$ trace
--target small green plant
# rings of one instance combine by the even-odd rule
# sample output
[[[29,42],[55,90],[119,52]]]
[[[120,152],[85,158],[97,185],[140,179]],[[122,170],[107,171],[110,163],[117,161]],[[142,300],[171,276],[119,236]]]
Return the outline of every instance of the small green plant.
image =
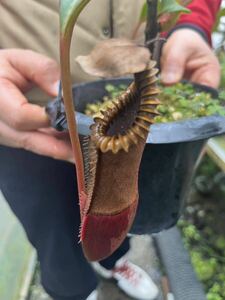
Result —
[[[213,235],[217,235],[215,231],[211,232],[210,239],[206,234],[206,232],[199,229],[188,221],[181,220],[179,224],[183,234],[184,242],[186,247],[189,251],[192,263],[198,277],[200,281],[202,281],[205,287],[207,294],[207,300],[216,299],[225,299],[225,287],[224,283],[225,275],[225,262],[223,257],[221,253],[225,253],[224,236],[220,236],[216,239],[220,240],[219,244],[214,243]],[[210,224],[206,224],[206,226],[210,226]]]
[[[159,98],[161,103],[157,108],[160,114],[160,115],[155,118],[155,123],[163,123],[183,120],[188,119],[198,118],[203,116],[207,116],[216,114],[220,115],[225,116],[225,109],[223,106],[225,102],[223,92],[218,99],[213,99],[209,94],[202,92],[197,92],[191,84],[185,84],[179,83],[175,85],[170,87],[162,87],[161,85],[162,92]],[[111,105],[113,99],[115,99],[119,94],[125,90],[126,86],[122,85],[116,87],[108,83],[105,88],[108,94],[103,99],[87,105],[85,113],[90,116],[98,115],[100,111]]]
[[[224,204],[225,191],[221,187],[221,181],[218,181],[218,177],[221,178],[222,173],[220,170],[208,156],[205,156],[197,170],[192,188],[191,199],[190,199],[183,217],[179,222],[179,227],[182,233],[185,246],[189,251],[192,263],[198,277],[204,285],[207,296],[207,300],[220,300],[225,299],[225,233],[223,223],[225,211],[225,202]],[[199,185],[195,183],[199,177],[205,177],[208,181],[208,185],[211,181],[212,193],[208,194],[202,193],[202,190],[199,191]]]
[[[87,104],[85,111],[85,114],[89,116],[96,116],[100,114],[101,114],[100,111],[112,106],[112,100],[117,98],[120,94],[126,90],[127,86],[122,84],[121,84],[117,87],[111,84],[107,84],[105,87],[105,89],[108,94],[108,95],[103,97],[103,99],[100,99],[92,103]]]
[[[185,84],[179,83],[175,85],[170,87],[163,87],[161,95],[159,98],[162,104],[158,106],[158,110],[161,114],[161,116],[156,117],[156,122],[162,123],[196,118],[217,114],[220,115],[225,116],[225,108],[223,107],[224,101],[220,96],[219,99],[213,99],[211,95],[204,92],[196,92],[195,88],[190,84]]]

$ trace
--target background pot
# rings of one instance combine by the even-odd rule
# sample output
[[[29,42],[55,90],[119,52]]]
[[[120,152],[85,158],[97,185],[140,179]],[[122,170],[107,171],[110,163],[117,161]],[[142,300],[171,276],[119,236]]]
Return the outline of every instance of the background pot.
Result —
[[[154,124],[151,129],[144,152],[140,169],[139,186],[140,201],[135,221],[132,228],[131,232],[137,234],[148,234],[157,232],[172,227],[177,221],[181,213],[183,205],[188,193],[195,165],[205,143],[210,137],[216,136],[225,133],[225,118],[220,116],[209,116],[190,120],[160,124]],[[77,114],[78,129],[80,134],[85,135],[89,133],[89,127],[93,122],[92,118],[88,117],[82,113],[88,103],[92,103],[103,98],[107,93],[105,90],[105,84],[112,84],[116,86],[122,84],[128,84],[132,81],[129,79],[113,79],[111,80],[104,80],[76,85],[73,89],[74,99],[77,111],[82,112]],[[58,99],[47,106],[47,111],[51,117],[53,126],[59,130],[66,130],[67,126],[63,104]],[[217,95],[217,91],[208,87],[198,85],[194,85],[197,90],[211,93],[215,98]]]

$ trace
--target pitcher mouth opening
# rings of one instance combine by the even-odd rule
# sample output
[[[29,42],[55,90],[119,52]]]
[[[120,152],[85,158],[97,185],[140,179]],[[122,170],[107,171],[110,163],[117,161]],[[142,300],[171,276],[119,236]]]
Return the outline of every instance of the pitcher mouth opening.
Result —
[[[140,98],[139,94],[133,86],[129,87],[127,92],[119,98],[117,102],[114,102],[118,109],[117,113],[113,116],[111,122],[109,119],[109,125],[107,129],[106,127],[106,135],[107,135],[112,137],[120,134],[121,135],[126,135],[128,130],[131,128],[135,120],[138,111],[140,106]]]
[[[131,145],[137,144],[139,139],[145,140],[149,132],[150,125],[154,123],[154,118],[158,113],[154,106],[160,102],[153,97],[160,91],[158,89],[152,90],[150,94],[148,92],[148,86],[144,87],[141,92],[137,88],[137,84],[142,84],[138,82],[135,82],[129,87],[125,93],[120,96],[117,100],[112,102],[113,106],[103,111],[101,111],[102,117],[98,117],[94,119],[95,123],[91,126],[92,132],[92,139],[100,151],[104,153],[110,151],[111,151],[115,154],[122,150],[128,152]],[[155,70],[152,75],[154,80]],[[142,83],[145,84],[145,79]]]

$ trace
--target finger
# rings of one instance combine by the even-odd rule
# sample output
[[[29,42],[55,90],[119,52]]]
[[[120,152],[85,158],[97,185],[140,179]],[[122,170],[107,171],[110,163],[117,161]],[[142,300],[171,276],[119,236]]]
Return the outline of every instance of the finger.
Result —
[[[50,123],[49,119],[46,113],[44,108],[37,105],[31,104],[27,102],[27,100],[16,86],[11,82],[6,79],[0,79],[0,99],[1,97],[0,106],[0,118],[10,126],[18,130],[33,130],[44,127],[48,127]]]
[[[46,156],[51,157],[55,159],[68,161],[70,162],[74,162],[72,149],[71,144],[68,140],[56,138],[56,137],[40,132],[36,131],[38,132],[30,132],[24,133],[22,137],[21,136],[22,147],[27,150],[33,152],[37,154]]]
[[[187,58],[188,53],[185,54],[182,48],[177,43],[177,47],[174,47],[170,41],[164,47],[162,53],[161,66],[162,70],[161,73],[161,79],[163,84],[167,85],[171,85],[176,83],[180,81],[183,77],[185,70],[185,66]]]
[[[193,70],[192,74],[191,72],[190,80],[193,82],[209,86],[217,89],[220,83],[220,72],[221,72],[219,63],[216,57],[212,57],[212,58],[208,56],[205,61],[205,63],[203,58],[200,58],[189,63],[187,67],[191,70]]]
[[[7,80],[12,82],[17,86],[23,91],[25,92],[26,91],[29,89],[29,83],[26,78],[11,65],[7,59],[6,60],[3,54],[3,60],[1,56],[0,57],[0,78],[3,79],[7,79]],[[6,52],[6,50],[0,50],[1,55],[3,53],[1,52]]]
[[[2,122],[0,120],[0,143],[3,145],[16,148],[22,148],[40,155],[51,157],[55,159],[68,161],[70,162],[74,162],[71,144],[70,144],[69,140],[62,139],[49,135],[45,133],[36,131],[31,132],[21,132],[11,128]]]
[[[218,88],[220,83],[220,77],[218,74],[220,73],[216,70],[215,66],[213,69],[213,66],[210,70],[207,68],[202,68],[193,73],[190,79],[192,80],[190,81],[197,83],[209,86],[213,88]]]
[[[36,84],[47,93],[51,96],[56,96],[58,88],[58,82],[60,78],[60,70],[58,64],[54,60],[47,57],[38,53],[28,50],[10,49],[12,50],[7,50],[6,55],[10,64],[20,73],[28,80],[33,82]]]
[[[42,132],[53,136],[59,139],[64,140],[69,140],[70,142],[70,136],[68,131],[62,132],[60,132],[55,129],[51,127],[47,128],[42,128],[37,131]]]

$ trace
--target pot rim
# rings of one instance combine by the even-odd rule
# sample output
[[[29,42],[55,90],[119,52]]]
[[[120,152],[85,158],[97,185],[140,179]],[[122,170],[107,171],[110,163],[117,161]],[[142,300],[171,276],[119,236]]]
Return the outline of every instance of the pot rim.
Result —
[[[189,142],[201,140],[206,140],[212,137],[224,134],[225,132],[225,117],[217,115],[203,117],[173,122],[153,124],[150,128],[150,132],[147,139],[146,143],[151,144],[165,144],[174,143]],[[90,88],[94,86],[96,91],[98,87],[102,89],[102,85],[111,84],[115,85],[124,84],[128,84],[133,80],[129,76],[128,78],[124,78],[102,79],[73,85],[73,91],[75,98],[75,102],[80,100],[76,98],[82,97],[82,90]],[[90,134],[90,125],[93,124],[93,119],[82,113],[78,112],[76,113],[77,117],[78,131],[80,135],[86,135]],[[211,94],[215,99],[217,94],[218,96],[218,91],[208,86],[192,83],[196,89],[200,91],[204,91]],[[63,131],[67,129],[67,124],[64,120],[62,127]],[[49,107],[51,104],[47,106],[47,110],[49,113]],[[53,125],[56,123],[52,121]],[[186,83],[188,81],[182,81]]]

